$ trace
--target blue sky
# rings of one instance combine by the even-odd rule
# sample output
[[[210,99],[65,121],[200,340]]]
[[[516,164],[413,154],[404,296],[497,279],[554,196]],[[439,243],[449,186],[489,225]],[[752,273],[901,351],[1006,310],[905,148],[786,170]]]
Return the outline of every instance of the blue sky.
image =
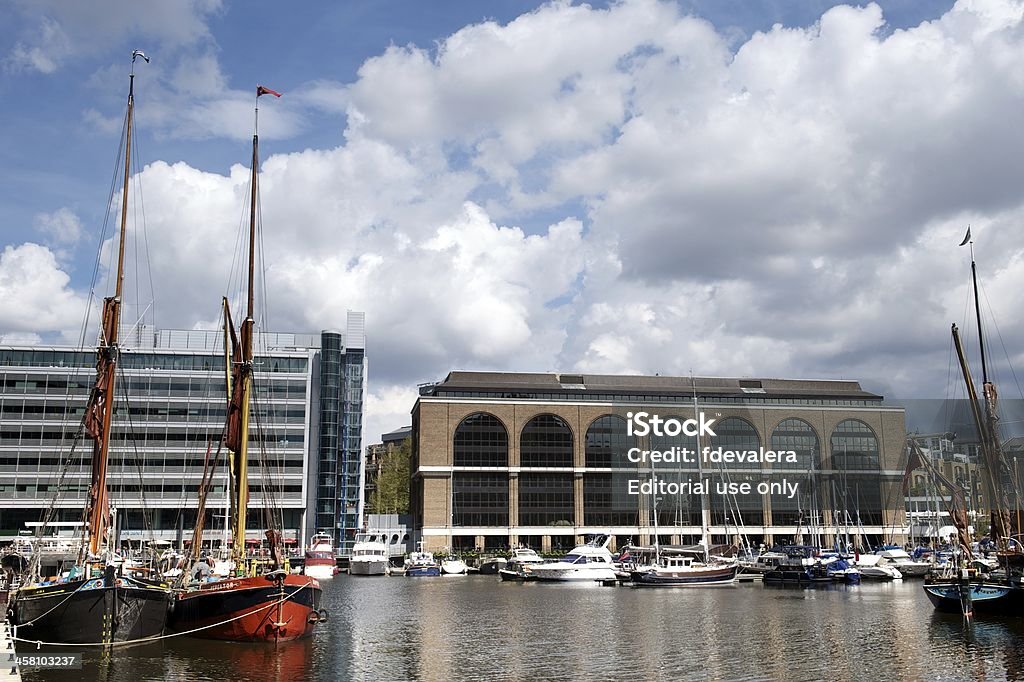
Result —
[[[138,66],[137,137],[155,296],[156,325],[166,327],[212,326],[242,205],[254,86],[260,83],[284,92],[283,99],[260,103],[271,320],[274,329],[312,331],[340,325],[347,308],[366,311],[371,349],[371,432],[399,427],[414,399],[413,386],[457,368],[853,378],[882,393],[944,397],[949,321],[964,318],[967,262],[955,245],[968,222],[974,226],[988,297],[1012,361],[1023,358],[1024,330],[1012,309],[1024,275],[1020,177],[1024,169],[1024,136],[1014,124],[1024,100],[1018,65],[1024,54],[1024,10],[1018,0],[890,1],[858,7],[827,2],[642,0],[607,3],[446,2],[246,3],[211,0],[159,3],[0,0],[7,21],[0,45],[2,232],[0,337],[10,343],[75,339],[89,284],[112,171],[131,49],[145,49],[153,63]]]

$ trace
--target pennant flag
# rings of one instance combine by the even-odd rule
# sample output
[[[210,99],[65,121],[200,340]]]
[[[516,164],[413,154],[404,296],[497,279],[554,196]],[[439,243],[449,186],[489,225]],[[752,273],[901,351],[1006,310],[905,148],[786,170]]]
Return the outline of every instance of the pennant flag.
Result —
[[[967,244],[971,239],[971,233],[970,226],[968,226],[966,234],[963,240],[959,245],[961,247]]]
[[[265,87],[261,85],[258,85],[257,90],[257,97],[267,94],[272,95],[276,97],[281,97],[281,93],[275,91],[271,89]]]

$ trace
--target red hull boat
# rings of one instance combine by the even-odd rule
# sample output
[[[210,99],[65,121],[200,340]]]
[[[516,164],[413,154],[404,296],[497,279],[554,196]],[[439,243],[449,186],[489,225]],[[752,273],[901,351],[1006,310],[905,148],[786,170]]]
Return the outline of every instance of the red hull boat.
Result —
[[[285,642],[312,635],[316,625],[326,620],[327,614],[320,607],[322,591],[316,578],[277,571],[263,576],[225,579],[202,584],[179,592],[171,608],[168,624],[170,630],[200,638],[237,641]]]

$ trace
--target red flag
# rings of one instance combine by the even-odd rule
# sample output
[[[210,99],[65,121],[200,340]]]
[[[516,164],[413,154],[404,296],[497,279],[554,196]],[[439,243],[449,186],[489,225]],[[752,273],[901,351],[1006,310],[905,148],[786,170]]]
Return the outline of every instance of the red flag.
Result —
[[[281,97],[281,93],[275,91],[261,85],[257,85],[257,97],[267,94],[272,95],[276,97]]]

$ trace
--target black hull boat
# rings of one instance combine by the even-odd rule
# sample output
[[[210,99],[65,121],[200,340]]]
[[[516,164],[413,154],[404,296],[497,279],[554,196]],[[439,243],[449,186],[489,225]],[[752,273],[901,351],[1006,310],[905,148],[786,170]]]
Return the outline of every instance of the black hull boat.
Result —
[[[128,577],[116,577],[109,571],[104,577],[74,580],[58,584],[23,587],[15,593],[11,606],[11,620],[20,639],[38,642],[89,645],[106,645],[161,635],[165,625],[170,593],[167,587]]]
[[[634,586],[652,587],[675,587],[698,586],[730,585],[734,582],[738,569],[738,565],[733,564],[728,566],[718,567],[713,566],[681,568],[677,570],[663,569],[634,570],[630,574],[630,578]]]
[[[833,578],[828,572],[825,565],[817,563],[807,566],[800,564],[781,564],[774,569],[764,574],[763,584],[786,585],[798,585],[803,586],[832,584]]]

